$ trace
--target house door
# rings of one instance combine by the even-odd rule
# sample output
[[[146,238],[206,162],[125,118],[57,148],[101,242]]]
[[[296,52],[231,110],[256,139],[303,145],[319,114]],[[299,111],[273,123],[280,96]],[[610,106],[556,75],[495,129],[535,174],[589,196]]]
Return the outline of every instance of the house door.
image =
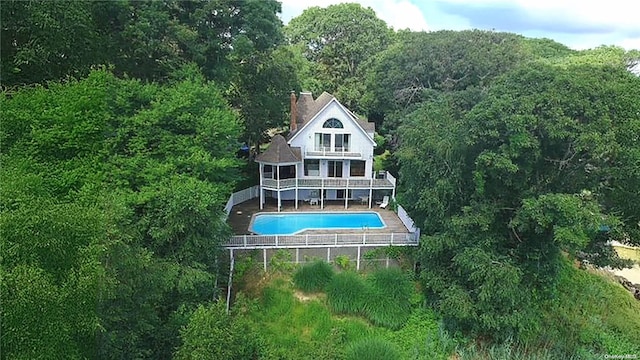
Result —
[[[328,177],[336,177],[340,178],[343,177],[343,171],[342,173],[343,167],[343,161],[335,161],[331,160],[329,161],[328,162]]]

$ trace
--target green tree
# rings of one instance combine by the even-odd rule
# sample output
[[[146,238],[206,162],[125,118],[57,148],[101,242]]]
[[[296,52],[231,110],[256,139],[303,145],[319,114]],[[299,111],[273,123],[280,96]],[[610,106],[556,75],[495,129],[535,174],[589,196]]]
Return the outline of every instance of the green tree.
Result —
[[[221,359],[243,359],[258,358],[261,353],[261,343],[247,321],[241,314],[230,315],[226,313],[224,302],[220,302],[198,307],[189,320],[189,324],[181,331],[182,344],[175,354],[175,358],[180,360]]]
[[[192,68],[183,70],[182,79],[165,85],[149,84],[134,80],[120,80],[107,71],[94,71],[86,79],[47,84],[3,93],[0,100],[3,122],[0,137],[3,144],[0,197],[0,239],[2,262],[3,324],[2,357],[13,358],[169,358],[179,343],[179,331],[197,305],[215,298],[216,255],[220,243],[230,232],[223,219],[223,207],[237,178],[241,164],[234,156],[242,126],[215,84],[206,81]],[[39,322],[34,314],[42,314],[44,322]]]
[[[292,55],[288,47],[280,47],[273,51],[260,53],[250,52],[243,55],[239,54],[237,71],[232,82],[229,92],[232,104],[239,110],[245,127],[243,137],[245,143],[255,147],[259,152],[259,145],[269,140],[266,132],[270,129],[285,127],[289,122],[287,115],[289,108],[289,92],[299,88],[295,67],[291,60]]]
[[[400,130],[401,146],[398,155],[401,167],[402,197],[412,199],[407,205],[424,232],[421,260],[426,265],[421,275],[428,296],[451,327],[495,337],[524,334],[536,326],[535,303],[553,293],[562,253],[574,257],[588,251],[599,264],[619,264],[614,253],[606,250],[608,239],[629,236],[637,226],[637,209],[628,208],[613,194],[627,194],[637,182],[637,163],[633,163],[637,149],[638,141],[628,141],[628,130],[638,127],[639,93],[638,78],[620,67],[598,66],[565,68],[545,65],[528,65],[497,80],[483,99],[469,111],[460,111],[455,93],[439,95],[436,101],[424,103],[406,119]],[[602,233],[603,224],[616,230]],[[625,180],[620,182],[621,169],[625,169]]]
[[[489,31],[471,30],[465,31],[412,32],[406,31],[399,32],[394,43],[390,47],[373,58],[366,68],[366,86],[365,105],[370,113],[370,118],[379,121],[384,118],[387,131],[397,128],[405,109],[414,110],[413,105],[431,99],[435,93],[441,92],[486,90],[492,83],[495,78],[505,73],[527,59],[527,53],[522,50],[523,37],[514,34]]]
[[[93,2],[43,1],[20,1],[8,0],[2,2],[2,8],[0,12],[0,45],[2,49],[0,56],[0,81],[3,86],[27,84],[60,79],[66,76],[83,76],[89,73],[91,65],[105,63],[107,53],[102,51],[103,40],[96,25],[94,9],[99,5]]]
[[[323,91],[330,91],[340,98],[342,103],[354,111],[361,111],[360,98],[363,90],[360,86],[361,66],[367,59],[386,48],[391,42],[393,33],[383,20],[379,19],[371,8],[364,8],[357,4],[336,4],[325,8],[313,7],[306,9],[300,16],[293,18],[285,28],[285,34],[290,44],[295,44],[299,49],[303,49],[304,56],[309,60],[317,64],[314,68],[315,72],[314,76],[321,85]]]

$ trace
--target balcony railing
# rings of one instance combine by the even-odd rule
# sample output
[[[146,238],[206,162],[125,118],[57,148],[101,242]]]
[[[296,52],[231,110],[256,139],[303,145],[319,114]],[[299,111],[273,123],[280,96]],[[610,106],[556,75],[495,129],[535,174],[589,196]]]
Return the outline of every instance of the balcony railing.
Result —
[[[320,158],[336,158],[359,159],[363,159],[363,152],[359,149],[351,147],[312,147],[306,148],[304,152],[306,158],[311,158],[315,157]]]
[[[371,188],[378,189],[393,189],[395,186],[395,182],[387,178],[382,179],[345,178],[292,178],[279,180],[271,179],[264,179],[262,184],[265,189],[277,190],[301,188],[305,188],[314,189],[318,188],[359,189],[367,189]]]

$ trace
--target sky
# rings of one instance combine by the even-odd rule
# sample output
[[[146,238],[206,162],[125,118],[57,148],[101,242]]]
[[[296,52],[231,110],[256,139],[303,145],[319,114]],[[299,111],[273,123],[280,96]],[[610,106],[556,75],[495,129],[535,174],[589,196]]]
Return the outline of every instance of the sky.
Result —
[[[414,31],[423,31],[479,29],[511,32],[534,38],[549,38],[578,50],[593,48],[602,45],[617,45],[628,50],[640,48],[640,1],[632,0],[353,0],[349,1],[335,0],[280,0],[282,4],[282,19],[285,24],[292,18],[301,14],[305,8],[313,6],[325,7],[329,5],[345,2],[358,2],[364,7],[371,7],[381,19],[396,30],[407,28]]]

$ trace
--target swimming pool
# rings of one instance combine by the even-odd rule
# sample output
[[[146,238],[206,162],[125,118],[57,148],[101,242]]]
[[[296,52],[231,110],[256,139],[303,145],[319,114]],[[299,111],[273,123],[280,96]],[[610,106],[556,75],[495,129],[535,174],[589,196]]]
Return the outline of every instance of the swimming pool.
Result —
[[[255,234],[266,235],[291,235],[306,230],[337,229],[380,229],[385,227],[385,223],[377,212],[292,212],[290,213],[260,213],[255,215],[250,225],[249,230]]]

